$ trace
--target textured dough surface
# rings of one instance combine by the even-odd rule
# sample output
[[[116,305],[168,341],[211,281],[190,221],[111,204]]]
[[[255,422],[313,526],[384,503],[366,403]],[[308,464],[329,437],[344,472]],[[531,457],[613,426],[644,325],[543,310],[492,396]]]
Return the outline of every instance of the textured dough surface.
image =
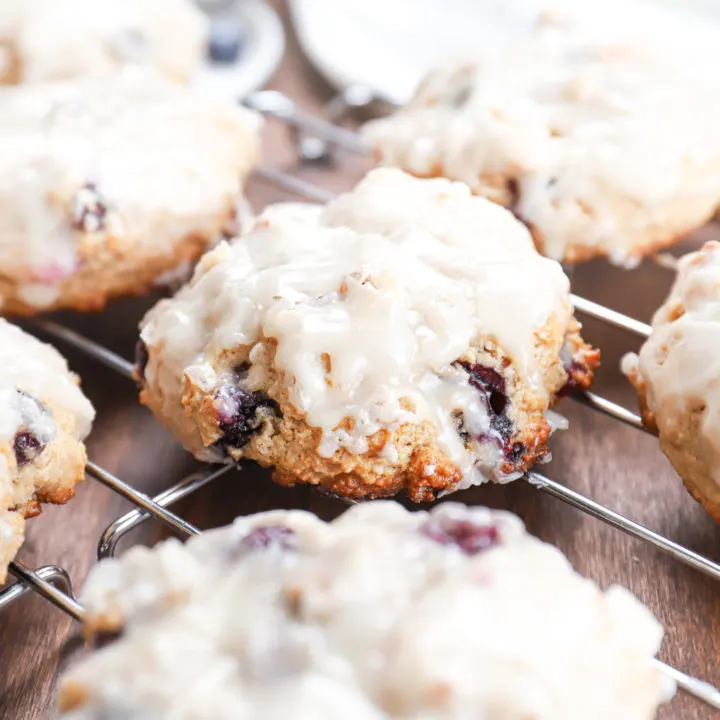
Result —
[[[83,479],[86,456],[83,440],[89,432],[94,415],[94,410],[79,388],[77,378],[68,370],[66,362],[54,348],[37,340],[0,318],[0,583],[5,580],[8,563],[12,560],[24,538],[24,519],[39,514],[41,502],[64,503],[74,495],[75,485]]]
[[[653,317],[651,334],[638,355],[630,354],[623,359],[623,368],[639,392],[644,424],[658,432],[661,447],[691,493],[716,520],[720,523],[720,360],[720,243],[708,242],[700,251],[688,254],[680,260],[676,279],[668,297]]]
[[[444,180],[419,180],[397,170],[379,169],[369,174],[356,189],[325,206],[278,205],[266,208],[246,235],[205,255],[191,282],[173,298],[159,303],[142,322],[142,399],[199,459],[249,458],[276,469],[276,479],[284,484],[311,482],[332,493],[355,497],[390,496],[404,489],[417,501],[486,480],[510,481],[548,453],[545,443],[552,428],[547,412],[568,384],[588,386],[599,355],[583,342],[569,302],[568,281],[558,264],[537,254],[527,230],[503,208],[471,194],[465,185]]]

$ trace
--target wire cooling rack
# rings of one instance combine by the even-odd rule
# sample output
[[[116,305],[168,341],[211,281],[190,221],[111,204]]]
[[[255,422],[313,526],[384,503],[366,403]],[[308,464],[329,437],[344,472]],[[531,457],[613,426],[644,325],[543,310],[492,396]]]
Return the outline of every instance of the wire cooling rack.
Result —
[[[188,537],[199,532],[197,528],[169,509],[175,503],[231,471],[233,466],[205,466],[154,497],[148,496],[93,462],[88,460],[86,474],[134,504],[135,508],[112,522],[100,536],[97,552],[99,559],[113,557],[120,540],[138,526],[150,519],[160,520],[181,536]],[[275,91],[259,91],[246,98],[245,103],[265,116],[280,121],[294,133],[300,161],[311,162],[328,159],[335,147],[367,155],[370,150],[356,133],[299,111],[289,98]],[[637,539],[647,542],[662,552],[716,580],[720,580],[720,564],[624,516],[580,493],[537,472],[529,472],[521,481],[578,509]],[[0,611],[17,602],[29,592],[35,592],[77,621],[83,621],[85,611],[75,596],[70,576],[64,568],[53,565],[31,569],[16,559],[8,568],[16,582],[0,592]],[[92,340],[53,321],[38,321],[33,324],[43,334],[70,345],[124,377],[132,380],[132,363]],[[253,172],[254,178],[310,201],[326,202],[336,196],[332,192],[287,173],[272,168],[260,167]],[[645,339],[649,336],[651,326],[584,298],[571,295],[576,311]],[[626,408],[590,391],[577,391],[569,397],[595,410],[643,432],[649,432],[642,424],[640,417]],[[656,667],[677,682],[679,687],[715,709],[720,709],[720,690],[655,659]],[[336,118],[346,109],[368,106],[378,100],[364,88],[352,88],[332,106]]]

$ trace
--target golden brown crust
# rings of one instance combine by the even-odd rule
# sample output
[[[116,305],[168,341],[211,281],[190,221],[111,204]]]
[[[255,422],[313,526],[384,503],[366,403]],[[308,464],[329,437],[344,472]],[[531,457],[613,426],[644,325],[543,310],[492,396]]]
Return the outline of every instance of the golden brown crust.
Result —
[[[659,430],[660,447],[682,479],[686,488],[695,500],[699,502],[716,522],[720,522],[720,488],[714,480],[710,470],[702,459],[703,455],[700,445],[702,441],[703,408],[699,408],[687,414],[683,419],[681,427],[669,434]]]
[[[52,410],[57,427],[57,436],[32,461],[20,467],[16,464],[15,453],[10,445],[0,446],[0,451],[9,469],[11,486],[15,497],[28,498],[16,506],[0,506],[0,513],[8,510],[10,517],[4,520],[15,524],[18,532],[22,533],[23,527],[21,520],[35,517],[42,512],[42,503],[64,504],[74,496],[76,485],[84,479],[87,458],[84,443],[76,438],[75,418],[73,414],[44,400],[45,404]],[[4,582],[7,566],[22,542],[22,534],[15,540],[0,549],[0,564],[0,582]]]
[[[718,207],[708,208],[706,200],[698,201],[698,207],[693,207],[687,198],[680,198],[675,204],[665,203],[663,222],[646,225],[636,232],[626,234],[625,241],[626,253],[624,261],[630,264],[680,242],[711,220]],[[509,209],[527,226],[540,253],[545,254],[546,242],[540,230],[518,214],[515,209],[518,197],[518,188],[523,169],[518,167],[480,175],[476,185],[471,187],[472,192],[485,197]],[[565,249],[563,262],[576,263],[608,257],[607,247],[578,242],[569,244]],[[436,164],[427,175],[404,169],[416,177],[430,179],[448,177],[441,162]],[[628,215],[634,208],[634,202],[630,199],[626,199]],[[376,161],[381,162],[380,154],[375,152]],[[588,208],[588,213],[592,215],[592,210]]]
[[[24,302],[20,296],[20,284],[14,279],[0,275],[0,312],[5,315],[30,315],[60,309],[73,309],[83,311],[94,311],[103,309],[110,300],[124,296],[141,295],[149,291],[156,283],[159,276],[185,263],[194,263],[212,244],[226,225],[233,219],[234,210],[230,210],[220,218],[210,232],[197,232],[187,235],[170,248],[141,248],[132,240],[109,237],[104,244],[92,244],[87,236],[79,246],[81,265],[80,269],[61,283],[57,299],[49,305],[39,308]]]
[[[279,439],[275,436],[273,445],[267,447],[267,453],[252,440],[236,458],[247,457],[267,466],[274,466],[273,479],[284,487],[305,484],[317,485],[329,494],[352,499],[372,499],[393,496],[404,490],[413,502],[433,501],[439,492],[452,489],[462,478],[460,471],[434,444],[434,432],[430,423],[403,425],[392,434],[391,443],[398,452],[398,461],[386,468],[378,459],[380,450],[360,457],[341,447],[330,460],[317,455],[320,431],[315,428],[310,428],[301,420],[294,421],[294,431],[287,442],[283,437],[287,430],[283,418],[280,422]],[[431,475],[425,474],[424,469],[429,466],[435,467]]]
[[[0,51],[3,61],[0,65],[0,85],[14,85],[19,83],[22,74],[21,59],[14,43],[0,41]]]
[[[274,342],[264,337],[253,351],[253,365],[262,371],[263,385],[255,388],[273,400],[279,412],[269,414],[261,429],[241,448],[228,447],[227,452],[233,460],[252,459],[264,466],[275,468],[274,479],[282,485],[309,484],[317,486],[329,493],[350,498],[376,498],[392,496],[404,490],[414,502],[432,501],[440,492],[453,490],[462,480],[462,472],[437,446],[436,428],[428,421],[403,424],[391,431],[384,428],[368,439],[368,451],[359,455],[341,446],[328,458],[318,453],[322,432],[308,424],[305,417],[290,401],[285,379],[274,365]],[[488,342],[470,349],[460,360],[470,365],[478,363],[502,373],[510,400],[508,414],[515,429],[507,444],[504,474],[523,473],[548,455],[547,441],[552,430],[544,414],[561,396],[566,387],[588,387],[599,360],[599,353],[585,343],[580,334],[580,325],[573,317],[568,321],[568,308],[562,307],[536,334],[535,356],[543,372],[544,388],[534,388],[516,376],[514,366],[499,348]],[[190,448],[199,443],[206,448],[215,446],[224,436],[212,395],[185,376],[181,405],[176,411],[182,418],[165,415],[169,407],[175,407],[154,384],[146,384],[141,391],[141,401],[152,409],[158,418],[175,430]],[[250,348],[241,346],[223,353],[216,361],[217,375],[248,362]],[[150,362],[157,369],[162,364],[163,347],[161,342],[150,348]],[[570,359],[567,369],[563,357],[567,354]]]
[[[646,385],[643,379],[637,371],[637,368],[633,368],[628,374],[628,378],[635,388],[638,395],[638,397],[643,425],[652,432],[657,433],[658,429],[657,423],[654,414],[649,408],[647,402],[647,390]]]
[[[565,385],[560,392],[561,395],[573,390],[587,390],[593,382],[595,372],[600,365],[601,352],[585,342],[581,335],[582,325],[573,317],[570,321],[566,337],[565,350],[571,359],[569,377]]]
[[[88,701],[90,696],[88,690],[82,685],[69,679],[63,682],[61,691],[58,697],[58,708],[60,712],[69,712],[83,707]]]
[[[106,607],[102,614],[93,613],[88,616],[82,627],[82,635],[88,641],[98,636],[106,635],[111,636],[121,631],[124,624],[124,618],[123,613],[118,605]]]
[[[629,245],[626,258],[628,263],[632,265],[633,260],[640,260],[683,241],[708,222],[713,217],[714,211],[688,222],[679,223],[679,227],[672,226],[652,227],[646,228],[642,235]],[[572,244],[567,247],[563,261],[572,264],[608,257],[602,248],[580,244]],[[527,225],[539,252],[543,253],[544,243],[542,235],[535,227]]]
[[[648,405],[646,384],[635,368],[627,375],[637,391],[643,425],[652,432],[658,434],[660,447],[682,480],[687,490],[696,501],[700,503],[714,520],[720,523],[720,489],[712,476],[711,470],[701,458],[704,454],[700,446],[703,434],[701,428],[705,406],[700,402],[694,407],[687,408],[687,412],[672,419],[672,427],[661,426],[656,417]]]
[[[33,517],[41,513],[41,503],[64,504],[75,495],[76,485],[84,479],[85,466],[87,459],[84,443],[77,439],[75,429],[75,418],[68,412],[48,404],[52,411],[57,427],[57,437],[32,461],[21,467],[16,466],[14,455],[9,449],[5,449],[11,474],[16,476],[15,485],[33,489],[30,498],[26,502],[14,509],[20,510],[27,519]]]
[[[22,505],[12,508],[26,519],[30,519],[39,516],[43,510],[40,502],[37,498],[33,498]]]

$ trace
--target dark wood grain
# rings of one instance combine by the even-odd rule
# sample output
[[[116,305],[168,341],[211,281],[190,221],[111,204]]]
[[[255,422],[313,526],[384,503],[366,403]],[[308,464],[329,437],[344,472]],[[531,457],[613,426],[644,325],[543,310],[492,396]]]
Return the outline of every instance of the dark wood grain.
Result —
[[[481,487],[457,495],[455,499],[511,509],[521,515],[532,532],[560,547],[580,571],[604,585],[621,582],[650,606],[668,630],[661,657],[675,666],[720,685],[720,594],[715,583],[653,549],[518,482],[508,487]],[[571,429],[554,440],[554,461],[544,469],[547,474],[642,523],[715,559],[720,558],[720,530],[685,492],[682,484],[658,449],[656,440],[566,400],[560,409],[571,420]],[[73,368],[83,376],[85,388],[99,412],[89,444],[91,458],[143,491],[156,492],[175,482],[196,465],[137,402],[132,383],[64,347]],[[42,717],[52,705],[55,682],[64,665],[82,651],[75,624],[39,597],[29,596],[0,615],[0,719],[31,720]],[[101,529],[130,506],[90,478],[66,508],[50,508],[30,524],[29,538],[19,557],[30,566],[52,563],[65,565],[78,586],[93,562]],[[287,490],[274,486],[263,471],[250,465],[194,495],[179,507],[185,516],[203,528],[230,521],[234,515],[280,506],[309,508],[327,519],[342,511],[342,505],[305,489]],[[574,291],[646,321],[665,295],[672,274],[650,262],[628,273],[595,261],[575,269]],[[102,315],[62,318],[69,324],[128,357],[132,354],[137,321],[153,300],[119,302]],[[597,391],[633,408],[636,400],[617,366],[623,353],[638,346],[635,338],[588,320],[585,335],[603,350],[603,363]],[[305,108],[316,112],[331,93],[302,58],[290,32],[288,53],[272,85],[289,93]],[[365,163],[347,156],[336,168],[304,171],[304,175],[333,189],[349,187],[362,171]],[[283,129],[271,123],[266,132],[266,163],[296,170],[292,148]],[[682,694],[659,713],[662,720],[703,720],[712,716],[712,711]],[[256,208],[283,196],[255,182],[250,194]],[[157,523],[148,523],[133,534],[131,541],[151,543],[163,532]],[[708,228],[681,247],[686,251],[718,229]]]

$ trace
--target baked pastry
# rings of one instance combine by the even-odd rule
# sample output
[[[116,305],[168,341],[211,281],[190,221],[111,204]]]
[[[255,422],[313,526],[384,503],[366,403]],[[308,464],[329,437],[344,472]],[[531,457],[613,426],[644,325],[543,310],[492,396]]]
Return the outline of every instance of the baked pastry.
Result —
[[[259,153],[259,121],[254,114],[221,100],[214,100],[142,72],[128,72],[112,78],[3,88],[0,94],[0,312],[26,314],[59,308],[97,309],[116,296],[141,293],[173,271],[188,266],[234,222],[238,202],[242,197],[243,180]]]
[[[650,612],[622,587],[601,592],[594,583],[577,575],[560,551],[526,534],[518,518],[506,513],[445,503],[427,512],[410,513],[394,502],[358,504],[329,525],[304,511],[274,511],[236,520],[232,526],[208,532],[183,544],[173,538],[152,549],[134,547],[119,560],[104,561],[92,571],[81,598],[88,611],[88,631],[119,633],[120,637],[69,671],[60,684],[62,720],[99,720],[106,717],[211,720],[219,718],[417,719],[552,720],[649,720],[674,688],[651,664],[664,632]]]
[[[8,563],[12,560],[24,537],[24,519],[40,514],[40,502],[63,504],[74,495],[75,485],[83,479],[86,456],[83,440],[88,434],[94,415],[93,408],[78,387],[78,379],[68,369],[65,361],[56,350],[0,318],[0,584],[5,580]]]
[[[510,208],[531,230],[539,251],[554,259],[576,262],[599,256],[630,267],[652,251],[675,242],[706,222],[720,203],[720,147],[715,130],[720,119],[720,83],[716,74],[707,72],[708,63],[666,33],[655,32],[655,14],[649,15],[640,35],[628,29],[624,15],[615,23],[583,20],[555,8],[556,3],[538,2],[538,16],[508,28],[509,11],[503,24],[489,16],[498,37],[479,40],[476,58],[449,63],[428,74],[409,104],[389,118],[370,122],[363,131],[382,164],[397,166],[422,177],[443,176],[468,183],[474,192]],[[586,3],[579,3],[579,16],[596,14]]]
[[[702,249],[684,256],[678,263],[677,276],[667,299],[653,317],[651,334],[637,355],[630,353],[623,358],[623,369],[638,391],[644,425],[658,433],[661,448],[695,499],[699,501],[716,521],[720,522],[720,372],[717,349],[720,345],[720,242],[707,242]]]
[[[404,489],[415,502],[488,480],[509,481],[549,454],[546,444],[553,420],[547,412],[568,385],[588,386],[599,354],[583,342],[568,298],[568,282],[559,265],[537,254],[527,230],[504,208],[472,195],[466,185],[445,180],[418,180],[398,170],[380,169],[371,172],[353,191],[324,206],[289,204],[268,207],[251,230],[232,245],[223,244],[202,258],[191,282],[173,298],[161,301],[142,321],[139,369],[141,398],[198,458],[210,461],[251,459],[276,468],[275,479],[282,484],[311,483],[331,493],[354,498],[391,496]]]
[[[156,70],[173,80],[186,82],[198,71],[204,58],[209,28],[208,18],[190,0],[4,0],[0,5],[0,83],[14,84],[32,82],[66,80],[81,76],[104,76],[114,73],[128,65],[139,65]]]

